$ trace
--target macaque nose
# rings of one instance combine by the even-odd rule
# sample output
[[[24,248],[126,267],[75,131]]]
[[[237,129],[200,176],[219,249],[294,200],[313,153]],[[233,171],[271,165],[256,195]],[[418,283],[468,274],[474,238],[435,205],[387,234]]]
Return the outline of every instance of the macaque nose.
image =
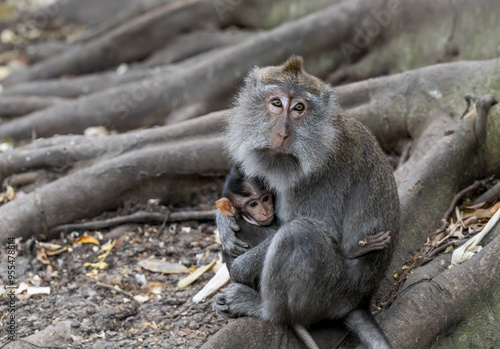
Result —
[[[283,149],[287,148],[290,142],[289,141],[290,138],[289,135],[285,135],[285,136],[276,134],[278,135],[275,135],[273,144],[274,148],[279,149]]]
[[[276,124],[274,128],[273,143],[273,147],[277,149],[283,149],[287,148],[290,142],[290,132],[289,130],[287,116],[285,115],[280,117]]]
[[[262,208],[261,208],[258,213],[259,216],[263,219],[267,218],[268,216],[268,211],[266,209]]]

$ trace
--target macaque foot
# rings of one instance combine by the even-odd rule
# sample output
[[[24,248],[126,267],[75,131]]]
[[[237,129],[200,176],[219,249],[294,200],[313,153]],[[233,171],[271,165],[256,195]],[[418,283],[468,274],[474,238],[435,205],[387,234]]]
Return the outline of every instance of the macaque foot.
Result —
[[[389,243],[391,238],[390,234],[390,230],[385,232],[383,231],[376,234],[368,236],[368,237],[360,242],[360,245],[365,247],[371,251],[375,250],[379,250],[383,249],[387,247]],[[362,241],[365,243],[361,244]]]
[[[234,283],[231,284],[216,295],[214,306],[215,309],[218,314],[225,317],[233,318],[245,316],[254,316],[258,317],[257,309],[260,309],[260,296],[257,291],[243,284]]]
[[[371,235],[370,235],[359,241],[358,242],[357,246],[355,246],[349,251],[345,253],[346,258],[351,258],[349,259],[358,258],[366,254],[373,251],[382,250],[388,246],[391,239],[391,231],[384,231]]]

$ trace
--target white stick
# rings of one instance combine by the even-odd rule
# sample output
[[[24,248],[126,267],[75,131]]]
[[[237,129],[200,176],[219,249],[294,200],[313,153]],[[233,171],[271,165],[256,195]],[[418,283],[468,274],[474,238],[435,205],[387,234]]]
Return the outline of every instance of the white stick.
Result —
[[[222,267],[218,270],[214,277],[193,297],[193,302],[198,303],[204,300],[208,297],[215,293],[226,284],[230,281],[230,277],[229,272],[225,263],[224,263]]]
[[[476,235],[470,239],[464,244],[453,252],[452,257],[452,265],[457,265],[462,263],[466,261],[472,257],[475,253],[480,251],[482,248],[481,246],[477,246],[479,243],[489,232],[496,224],[500,219],[500,208],[488,222],[481,232]]]

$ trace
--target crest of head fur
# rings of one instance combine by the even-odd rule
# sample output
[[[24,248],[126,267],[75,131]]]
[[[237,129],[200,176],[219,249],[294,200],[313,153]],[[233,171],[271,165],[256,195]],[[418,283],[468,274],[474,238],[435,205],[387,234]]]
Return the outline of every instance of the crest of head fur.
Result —
[[[282,72],[285,73],[294,74],[296,75],[303,71],[303,69],[304,59],[300,56],[293,55],[281,66],[282,68]]]
[[[303,68],[304,61],[302,57],[293,55],[285,63],[280,66],[274,66],[263,68],[260,76],[263,82],[267,84],[280,85],[286,85],[288,83],[305,88],[308,91],[314,94],[319,94],[322,87],[321,81],[317,78],[305,72]]]

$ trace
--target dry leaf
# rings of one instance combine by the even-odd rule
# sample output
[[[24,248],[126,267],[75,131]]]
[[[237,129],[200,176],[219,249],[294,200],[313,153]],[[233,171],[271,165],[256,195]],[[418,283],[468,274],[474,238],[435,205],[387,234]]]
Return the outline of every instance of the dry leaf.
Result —
[[[16,192],[13,187],[12,188],[9,184],[7,187],[7,190],[5,192],[6,195],[8,200],[11,201],[15,199],[16,197]]]
[[[445,236],[445,232],[439,232],[439,233],[434,235],[431,239],[431,246],[437,246],[439,241],[441,241]]]
[[[91,236],[85,235],[74,240],[74,243],[79,243],[77,242],[84,243],[88,243],[98,245],[100,245],[99,241],[95,238]]]
[[[179,263],[172,263],[161,260],[155,259],[148,259],[139,261],[138,265],[147,270],[154,272],[174,274],[179,273],[185,273],[190,270],[183,265]]]
[[[13,187],[9,186],[7,186],[6,191],[2,193],[0,193],[0,204],[5,202],[13,201],[16,197],[16,193]]]
[[[103,245],[101,248],[103,251],[107,251],[109,253],[114,246],[115,246],[116,240],[111,241],[113,242],[109,242]]]
[[[39,246],[43,248],[47,251],[50,250],[52,251],[57,250],[62,248],[62,246],[57,244],[47,243],[43,242],[39,242]]]
[[[115,244],[114,247],[118,247],[122,244],[125,239],[126,235],[124,235],[126,234],[122,235],[117,239]]]
[[[163,284],[160,282],[153,282],[148,284],[148,291],[153,294],[158,295],[163,293]]]
[[[9,201],[13,201],[16,197],[16,193],[14,188],[10,186],[7,186],[6,195],[6,196]]]
[[[141,238],[140,237],[137,237],[133,238],[131,241],[130,239],[130,244],[136,244],[141,242]]]
[[[464,213],[463,218],[465,220],[470,217],[476,216],[478,219],[488,219],[492,217],[493,215],[493,213],[489,210],[491,209],[477,209],[471,212]]]
[[[90,266],[91,266],[95,269],[101,269],[101,270],[108,266],[104,261],[100,261],[96,263],[85,263],[84,265],[85,267]]]
[[[215,259],[209,264],[201,267],[197,269],[191,274],[185,278],[182,279],[178,282],[177,287],[179,288],[183,288],[191,284],[207,271],[211,269],[215,264],[217,261],[217,259]]]
[[[479,220],[478,221],[478,217],[474,216],[471,216],[463,221],[463,225],[466,229],[467,228],[472,225],[477,224]]]
[[[28,282],[33,286],[40,286],[42,281],[39,275],[34,275],[36,276],[30,277],[28,278]]]
[[[16,291],[16,294],[20,294],[27,290],[29,286],[26,282],[21,282],[18,287]]]
[[[463,233],[463,229],[460,225],[460,229],[458,229],[453,232],[451,236],[455,237],[459,239],[465,238],[464,237]]]
[[[483,202],[473,205],[465,207],[465,209],[470,210],[474,210],[480,208],[484,206],[486,202]]]
[[[46,250],[47,257],[48,256],[53,256],[58,255],[62,253],[66,252],[70,249],[66,246],[64,246],[57,250]]]
[[[50,264],[50,263],[45,252],[45,249],[43,248],[38,248],[36,252],[36,257],[41,263],[46,264]]]
[[[493,214],[497,212],[500,208],[500,202],[497,202],[492,208],[491,206],[490,212]]]

